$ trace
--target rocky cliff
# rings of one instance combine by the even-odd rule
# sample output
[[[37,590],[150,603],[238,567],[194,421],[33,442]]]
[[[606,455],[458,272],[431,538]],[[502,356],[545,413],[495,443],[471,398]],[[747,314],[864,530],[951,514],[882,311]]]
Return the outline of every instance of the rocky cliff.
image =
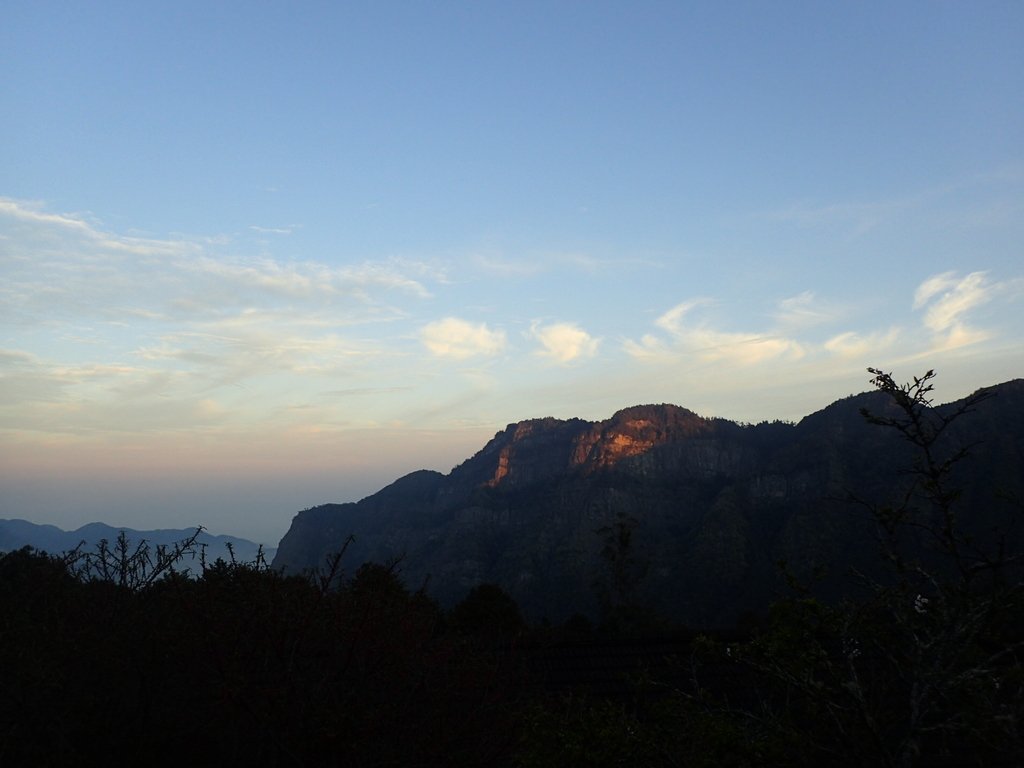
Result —
[[[635,599],[662,614],[697,626],[732,623],[744,611],[759,611],[785,591],[778,563],[785,560],[800,578],[817,574],[816,589],[831,597],[850,589],[849,566],[871,571],[877,558],[868,518],[849,496],[882,502],[898,490],[913,455],[895,432],[867,424],[859,409],[885,410],[886,398],[874,392],[843,399],[795,424],[740,425],[723,419],[707,419],[674,405],[637,406],[620,411],[605,421],[536,419],[509,425],[473,456],[447,474],[419,471],[356,503],[323,505],[298,513],[279,547],[273,566],[293,572],[319,567],[353,535],[343,563],[350,572],[367,560],[382,562],[400,558],[403,577],[411,588],[424,584],[443,603],[451,604],[480,582],[497,582],[513,595],[529,617],[561,621],[575,612],[597,615],[599,587],[609,574],[603,554],[608,528],[622,522],[633,529],[629,555],[638,565]],[[1016,380],[993,388],[996,395],[956,422],[948,444],[974,444],[961,476],[968,528],[984,533],[1005,512],[995,493],[1024,494],[1024,381]]]

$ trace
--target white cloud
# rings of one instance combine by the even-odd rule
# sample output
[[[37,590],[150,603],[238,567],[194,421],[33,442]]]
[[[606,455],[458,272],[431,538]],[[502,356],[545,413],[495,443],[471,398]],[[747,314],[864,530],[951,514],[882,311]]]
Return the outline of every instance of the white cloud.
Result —
[[[537,354],[565,363],[580,358],[591,357],[595,355],[600,342],[576,325],[571,323],[556,323],[543,326],[535,323],[531,326],[530,335],[541,343],[542,348]]]
[[[429,297],[430,293],[421,283],[400,273],[387,264],[366,263],[355,266],[336,268],[317,262],[283,263],[267,258],[248,260],[235,259],[231,260],[204,257],[181,262],[180,269],[205,276],[221,284],[220,288],[237,291],[254,290],[296,299],[306,299],[314,297],[354,296],[366,298],[366,290],[373,288],[385,290],[398,289],[423,298]]]
[[[294,227],[290,226],[286,227],[265,227],[251,224],[250,229],[261,234],[267,234],[288,235],[292,234]]]
[[[924,319],[925,325],[934,332],[944,331],[961,322],[963,315],[973,308],[989,300],[995,286],[987,282],[985,272],[974,272],[961,279],[957,277],[955,272],[946,272],[929,278],[920,285],[915,293],[914,308],[919,309],[930,303]]]
[[[891,349],[898,339],[900,332],[898,328],[893,328],[888,331],[862,334],[853,331],[849,331],[835,335],[824,343],[825,350],[843,359],[851,359],[864,358],[870,355],[877,355]]]
[[[784,299],[779,302],[775,317],[776,323],[781,327],[792,329],[803,329],[823,324],[832,320],[835,313],[821,303],[812,291],[805,291],[796,296]]]
[[[678,304],[663,314],[655,321],[655,325],[665,330],[674,335],[680,335],[684,333],[681,323],[683,317],[696,307],[712,303],[710,299],[704,298],[695,298]]]
[[[53,214],[42,211],[40,205],[6,198],[0,198],[0,215],[6,215],[20,220],[34,223],[55,225],[80,231],[91,235],[95,234],[94,230],[85,220],[78,216],[67,214]]]
[[[506,338],[504,331],[489,329],[485,323],[476,324],[454,317],[449,317],[428,324],[421,329],[420,336],[424,345],[435,355],[455,359],[464,359],[476,356],[492,356],[499,353],[504,349]]]
[[[332,332],[314,320],[307,323],[300,318],[280,314],[249,311],[214,321],[190,326],[191,330],[182,330],[162,335],[157,345],[139,347],[134,352],[135,356],[156,365],[169,365],[194,371],[203,380],[214,385],[239,383],[251,379],[289,374],[332,374],[343,372],[356,358],[362,361],[383,356],[381,351],[370,348]]]
[[[216,238],[144,239],[106,231],[85,217],[49,213],[34,204],[0,198],[0,332],[26,340],[18,345],[39,357],[15,350],[0,351],[0,390],[0,430],[26,422],[23,403],[34,403],[40,431],[101,429],[104,417],[120,423],[176,428],[174,420],[140,415],[146,407],[163,415],[173,401],[182,428],[188,428],[197,400],[244,403],[245,413],[257,415],[279,400],[304,402],[327,376],[377,386],[378,378],[393,382],[403,333],[375,334],[369,324],[389,323],[409,316],[405,304],[429,296],[428,283],[444,282],[438,265],[399,258],[340,264],[317,260],[287,260],[225,253],[224,243]],[[91,369],[77,364],[83,359],[82,339],[88,340]],[[130,400],[138,410],[119,412],[116,405]]]
[[[482,270],[499,276],[503,278],[520,278],[531,277],[545,271],[546,267],[538,261],[525,259],[513,260],[492,256],[477,254],[471,260]]]
[[[919,285],[915,292],[913,307],[917,309],[924,305],[930,299],[938,293],[951,287],[956,284],[955,271],[949,271],[928,278]]]
[[[104,232],[80,216],[47,213],[33,204],[0,198],[0,224],[9,228],[0,246],[0,319],[25,328],[63,328],[64,337],[87,325],[102,337],[104,329],[117,328],[157,332],[197,330],[202,323],[219,322],[251,312],[261,316],[273,315],[280,322],[277,330],[283,336],[307,333],[312,317],[321,326],[340,327],[405,317],[406,312],[392,303],[404,297],[425,298],[430,296],[425,280],[443,281],[444,276],[435,265],[396,258],[353,264],[335,265],[313,260],[296,261],[223,255],[222,243],[208,237],[185,240],[145,239]]]
[[[626,352],[637,359],[650,360],[664,359],[682,355],[692,355],[704,361],[726,361],[739,365],[751,365],[782,357],[792,360],[802,358],[806,352],[805,347],[797,341],[771,331],[760,333],[724,331],[709,327],[706,323],[687,324],[683,321],[695,308],[713,303],[709,298],[696,298],[676,305],[656,319],[655,325],[670,335],[671,345],[648,333],[638,342],[627,340],[624,345]]]
[[[969,327],[960,323],[956,323],[943,335],[937,335],[931,352],[936,353],[955,349],[979,343],[992,338],[994,334],[988,330]]]
[[[985,271],[973,272],[961,278],[953,270],[929,277],[919,285],[915,292],[913,306],[915,310],[925,309],[923,324],[933,335],[932,346],[929,351],[933,353],[954,349],[982,342],[994,336],[991,331],[973,327],[967,323],[967,316],[972,310],[990,301],[995,295],[1012,289],[1016,281],[1004,283],[988,281]]]
[[[62,236],[83,238],[88,249],[141,256],[174,256],[197,252],[197,244],[179,239],[156,239],[119,235],[103,231],[94,224],[77,214],[57,214],[45,212],[39,204],[0,197],[0,217],[18,220],[36,228],[40,232],[45,232],[49,240]],[[78,260],[91,260],[96,254],[83,252],[79,249]]]
[[[700,355],[703,359],[708,361],[725,360],[741,365],[752,365],[776,358],[798,359],[804,356],[806,351],[803,345],[794,340],[780,336],[745,333],[730,333],[701,328],[688,332],[686,340],[688,348]]]
[[[139,256],[161,256],[168,257],[183,256],[199,252],[199,244],[180,240],[164,240],[134,237],[114,236],[106,236],[96,233],[95,239],[97,247],[111,251],[117,251]]]
[[[627,338],[623,343],[623,348],[632,358],[648,362],[664,361],[676,357],[666,343],[661,339],[651,334],[644,334],[638,342]]]

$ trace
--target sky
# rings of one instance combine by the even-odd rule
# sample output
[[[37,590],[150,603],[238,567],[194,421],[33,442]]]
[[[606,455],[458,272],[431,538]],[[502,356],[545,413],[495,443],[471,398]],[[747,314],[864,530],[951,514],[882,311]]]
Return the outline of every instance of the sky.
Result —
[[[1024,374],[1024,8],[1021,2],[355,2],[7,2],[0,39],[0,515],[73,528],[93,520],[141,528],[193,526],[276,544],[297,511],[316,504],[358,500],[419,467],[448,472],[511,422],[546,416],[600,420],[629,405],[667,402],[743,422],[798,418],[869,386],[866,366],[882,367],[904,380],[933,367],[940,403]]]

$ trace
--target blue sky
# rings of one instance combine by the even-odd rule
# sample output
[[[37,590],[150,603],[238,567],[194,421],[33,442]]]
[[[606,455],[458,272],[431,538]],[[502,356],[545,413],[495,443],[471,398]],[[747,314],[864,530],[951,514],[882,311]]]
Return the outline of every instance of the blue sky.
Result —
[[[357,499],[420,466],[447,471],[510,422],[540,416],[603,418],[632,403],[674,402],[703,414],[745,420],[796,419],[867,385],[866,365],[882,366],[905,378],[935,367],[942,401],[1024,374],[1024,6],[1019,3],[194,3],[6,3],[0,40],[0,514],[70,527],[95,519],[139,527],[199,525],[275,543],[298,508]]]

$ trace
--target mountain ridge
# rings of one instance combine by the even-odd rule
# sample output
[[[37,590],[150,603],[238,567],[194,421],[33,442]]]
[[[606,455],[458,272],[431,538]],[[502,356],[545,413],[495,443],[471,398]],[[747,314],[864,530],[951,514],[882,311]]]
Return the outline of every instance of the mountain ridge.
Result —
[[[365,560],[400,561],[404,576],[412,588],[423,584],[444,603],[451,604],[477,583],[492,580],[511,593],[530,617],[560,620],[577,611],[594,616],[599,610],[596,585],[605,577],[600,531],[620,520],[635,520],[635,555],[648,565],[641,597],[662,615],[696,624],[726,624],[745,611],[760,611],[786,588],[776,563],[786,559],[802,577],[830,564],[833,572],[819,587],[833,597],[849,587],[837,565],[874,568],[870,531],[843,500],[852,492],[882,502],[902,481],[897,468],[908,465],[912,455],[896,433],[866,423],[860,408],[885,413],[889,403],[883,393],[867,392],[838,400],[792,424],[777,421],[745,426],[725,419],[701,417],[685,408],[668,404],[630,406],[599,422],[540,418],[510,424],[449,473],[415,471],[356,503],[322,505],[297,514],[279,547],[273,566],[293,572],[317,567],[352,534],[344,565],[354,569]],[[972,473],[964,477],[966,502],[987,511],[993,504],[990,485],[1020,494],[1024,449],[1024,381],[1017,379],[989,388],[995,395],[957,422],[949,437],[976,444]],[[986,511],[970,524],[980,530],[991,521]],[[956,409],[958,400],[935,409]]]
[[[0,519],[0,552],[17,550],[25,546],[55,554],[68,551],[83,543],[86,550],[92,549],[103,539],[113,544],[122,530],[132,542],[145,541],[152,546],[173,544],[189,538],[195,533],[196,529],[161,529],[141,530],[94,521],[69,531],[54,525],[36,523],[18,518]],[[229,559],[228,543],[234,550],[234,555],[239,562],[253,561],[261,544],[246,539],[226,534],[211,534],[204,530],[197,536],[197,543],[207,547],[206,556],[211,562],[217,558]],[[269,562],[277,551],[274,547],[263,547],[263,555]]]

